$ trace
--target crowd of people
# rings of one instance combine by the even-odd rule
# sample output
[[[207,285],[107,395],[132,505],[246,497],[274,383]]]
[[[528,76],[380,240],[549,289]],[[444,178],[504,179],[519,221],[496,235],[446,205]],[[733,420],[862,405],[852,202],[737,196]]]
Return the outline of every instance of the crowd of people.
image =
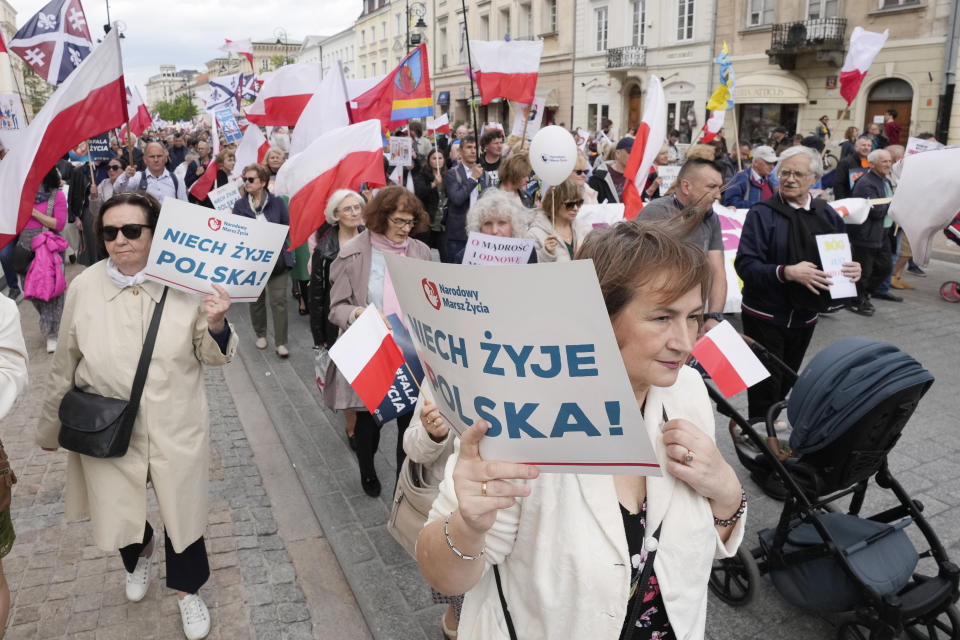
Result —
[[[742,283],[742,332],[798,370],[819,317],[841,307],[828,296],[830,277],[818,264],[815,234],[848,232],[854,255],[842,272],[857,284],[857,297],[842,305],[865,317],[877,312],[871,300],[901,301],[890,289],[906,289],[910,250],[904,234],[888,219],[886,203],[873,205],[863,225],[845,225],[828,198],[890,198],[903,154],[898,126],[845,132],[840,162],[827,183],[821,152],[832,131],[825,115],[813,136],[792,138],[779,126],[762,145],[738,144],[729,152],[722,134],[707,144],[679,145],[679,132],[670,130],[642,187],[643,208],[637,218],[603,229],[581,229],[575,222],[584,205],[622,202],[634,135],[613,140],[608,122],[588,137],[571,131],[579,151],[569,177],[545,189],[531,167],[527,142],[491,126],[477,134],[461,124],[452,136],[426,137],[419,122],[393,134],[414,138],[412,165],[394,168],[384,153],[384,172],[401,178],[388,186],[342,185],[327,200],[322,223],[301,248],[286,243],[259,299],[248,306],[256,349],[266,349],[271,335],[277,357],[289,357],[288,303],[295,298],[300,315],[307,315],[316,353],[327,351],[371,303],[386,317],[401,312],[384,255],[461,263],[470,232],[533,240],[531,263],[591,259],[645,427],[658,448],[665,477],[545,475],[530,466],[481,460],[478,446],[486,427],[479,421],[456,442],[425,387],[415,410],[397,418],[397,474],[406,458],[427,466],[438,495],[417,546],[418,562],[438,601],[450,604],[442,622],[447,637],[501,637],[508,609],[527,637],[702,638],[711,560],[735,553],[743,534],[747,495],[713,442],[714,417],[700,376],[685,366],[698,336],[724,320],[727,281],[721,225],[715,205],[747,210],[735,266]],[[1,255],[10,299],[31,299],[54,364],[36,440],[46,451],[58,449],[59,406],[72,389],[113,397],[126,395],[138,367],[144,328],[162,311],[163,319],[126,456],[99,458],[69,453],[66,496],[68,517],[91,517],[96,545],[121,555],[129,600],[142,599],[151,579],[155,540],[147,515],[147,479],[154,485],[163,521],[167,586],[177,592],[186,637],[206,637],[210,617],[198,591],[210,575],[204,540],[209,439],[201,367],[229,363],[240,341],[226,317],[231,302],[222,288],[198,302],[145,278],[144,272],[161,204],[168,197],[213,207],[188,191],[206,171],[218,171],[214,185],[227,185],[238,172],[236,215],[289,225],[287,202],[273,192],[277,175],[287,158],[288,131],[278,129],[263,163],[236,168],[236,148],[223,141],[215,158],[210,132],[201,126],[188,131],[148,131],[141,140],[112,140],[110,158],[92,163],[79,148],[50,171],[37,193],[31,221]],[[375,463],[382,428],[331,361],[323,372],[322,401],[343,416],[347,439],[356,454],[361,490],[375,498],[383,489]],[[790,382],[776,374],[747,392],[751,419],[788,394]],[[63,264],[70,260],[88,267],[67,286]],[[0,416],[13,400],[0,388]],[[0,518],[0,543],[11,522]]]

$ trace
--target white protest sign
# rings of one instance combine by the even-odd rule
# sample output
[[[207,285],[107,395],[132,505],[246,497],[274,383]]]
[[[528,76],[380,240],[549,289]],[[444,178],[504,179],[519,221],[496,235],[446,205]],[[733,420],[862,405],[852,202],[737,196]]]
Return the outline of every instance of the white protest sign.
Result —
[[[661,181],[659,188],[659,195],[664,196],[677,177],[681,168],[679,165],[665,165],[657,167],[657,173]]]
[[[215,210],[222,212],[231,212],[234,204],[241,198],[241,194],[239,186],[239,181],[229,181],[227,184],[212,190],[208,194],[209,199],[213,205]]]
[[[215,116],[225,137],[227,143],[233,143],[242,139],[243,134],[231,109],[216,110]]]
[[[406,167],[412,165],[412,139],[404,136],[392,136],[389,141],[389,156],[388,160],[389,164],[398,167]]]
[[[581,243],[591,231],[597,228],[604,228],[612,226],[624,219],[625,204],[620,203],[602,203],[604,204],[582,205],[574,222],[575,231]]]
[[[526,119],[526,131],[525,138],[530,141],[541,127],[545,103],[545,97],[536,96],[532,105],[518,104],[517,112],[512,125],[511,134],[519,137],[524,135],[524,123]]]
[[[827,272],[832,281],[829,290],[832,299],[850,298],[857,297],[857,292],[855,283],[843,274],[841,270],[843,263],[852,261],[851,247],[846,233],[837,234],[822,234],[816,236],[817,245],[823,271]]]
[[[926,151],[943,149],[944,145],[934,140],[928,140],[915,137],[909,137],[905,152],[907,156]]]
[[[27,121],[25,117],[21,99],[19,93],[0,93],[0,131],[14,131],[25,129],[27,125]]]
[[[463,258],[462,264],[469,265],[494,265],[527,264],[535,245],[534,239],[495,236],[472,231],[468,238]]]
[[[603,301],[592,262],[476,267],[422,261],[386,254],[390,276],[442,416],[457,434],[481,418],[491,425],[480,445],[482,458],[536,464],[545,472],[659,475],[660,470],[622,360]]]
[[[168,197],[163,203],[146,268],[146,277],[188,293],[205,295],[215,292],[211,284],[218,284],[227,290],[233,300],[250,301],[259,297],[278,259],[282,259],[283,244],[288,232],[288,226],[220,212]]]
[[[714,201],[713,210],[720,220],[724,250],[724,266],[727,285],[726,290],[726,298],[723,313],[739,313],[741,309],[743,283],[736,271],[734,264],[737,254],[743,226],[748,209],[729,209]]]

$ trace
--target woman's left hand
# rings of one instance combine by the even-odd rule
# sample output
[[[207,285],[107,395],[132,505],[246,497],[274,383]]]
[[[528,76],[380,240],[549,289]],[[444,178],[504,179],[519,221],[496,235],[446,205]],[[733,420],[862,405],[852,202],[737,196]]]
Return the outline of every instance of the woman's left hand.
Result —
[[[667,455],[666,471],[689,486],[700,495],[722,507],[733,505],[732,513],[739,504],[741,497],[740,482],[731,466],[724,460],[713,440],[690,421],[683,419],[673,419],[665,423],[662,430],[662,435]]]
[[[231,304],[231,300],[227,291],[222,287],[216,284],[213,284],[216,294],[209,295],[204,299],[203,304],[204,311],[206,315],[208,327],[211,332],[216,333],[223,331],[225,324],[225,315]]]
[[[855,283],[861,278],[861,265],[857,262],[846,262],[841,265],[841,273]]]

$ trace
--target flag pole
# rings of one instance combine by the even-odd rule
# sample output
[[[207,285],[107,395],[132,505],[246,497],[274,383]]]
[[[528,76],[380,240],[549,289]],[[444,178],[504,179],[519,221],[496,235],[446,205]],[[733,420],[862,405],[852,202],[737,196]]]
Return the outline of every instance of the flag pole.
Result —
[[[96,183],[93,165],[93,161],[89,138],[87,139],[88,151],[88,165],[92,184],[96,186]]]
[[[524,117],[524,121],[522,133],[521,138],[521,149],[523,148],[523,144],[526,142],[526,133],[530,115],[530,105],[526,105],[522,110]]]
[[[476,101],[473,77],[472,60],[469,41],[468,18],[465,0],[461,0],[461,7],[464,18],[464,37],[466,42],[470,85],[471,93],[471,103],[470,108],[474,133],[478,138],[479,134],[477,124]]]
[[[735,140],[736,147],[737,151],[738,171],[743,171],[742,162],[739,150],[739,143],[737,121],[735,106],[734,105],[733,109],[733,125]]]
[[[416,377],[413,373],[408,363],[404,360],[404,365],[409,373],[417,388],[422,395],[422,390],[421,385],[417,382]]]

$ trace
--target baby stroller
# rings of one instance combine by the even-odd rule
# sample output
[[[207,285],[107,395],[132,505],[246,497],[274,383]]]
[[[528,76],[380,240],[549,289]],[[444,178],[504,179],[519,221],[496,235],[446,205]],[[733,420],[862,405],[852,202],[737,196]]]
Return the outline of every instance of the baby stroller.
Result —
[[[956,281],[947,281],[941,285],[940,292],[941,297],[946,301],[951,302],[960,302],[960,284]],[[960,214],[958,214],[951,223],[944,230],[944,234],[948,239],[956,244],[960,245]]]
[[[788,402],[775,404],[766,417],[768,441],[708,383],[709,392],[722,413],[730,415],[764,460],[763,467],[750,456],[751,475],[760,476],[767,470],[778,478],[785,492],[783,508],[777,526],[759,531],[759,546],[751,550],[742,545],[735,557],[714,562],[709,588],[723,601],[735,607],[749,603],[762,574],[769,574],[775,588],[790,604],[810,610],[839,613],[838,637],[842,640],[960,639],[960,620],[956,608],[960,568],[950,562],[938,538],[922,514],[923,504],[911,498],[890,472],[886,460],[922,396],[933,383],[933,376],[912,358],[891,345],[862,338],[850,338],[836,342],[814,357],[798,378]],[[867,517],[860,514],[871,477],[879,488],[892,492],[898,505]],[[774,420],[785,407],[793,428],[788,456],[769,447],[776,439]],[[914,523],[928,548],[919,554],[905,531]],[[933,576],[919,572],[919,559],[932,560]],[[846,511],[837,503],[844,498],[851,499]]]

